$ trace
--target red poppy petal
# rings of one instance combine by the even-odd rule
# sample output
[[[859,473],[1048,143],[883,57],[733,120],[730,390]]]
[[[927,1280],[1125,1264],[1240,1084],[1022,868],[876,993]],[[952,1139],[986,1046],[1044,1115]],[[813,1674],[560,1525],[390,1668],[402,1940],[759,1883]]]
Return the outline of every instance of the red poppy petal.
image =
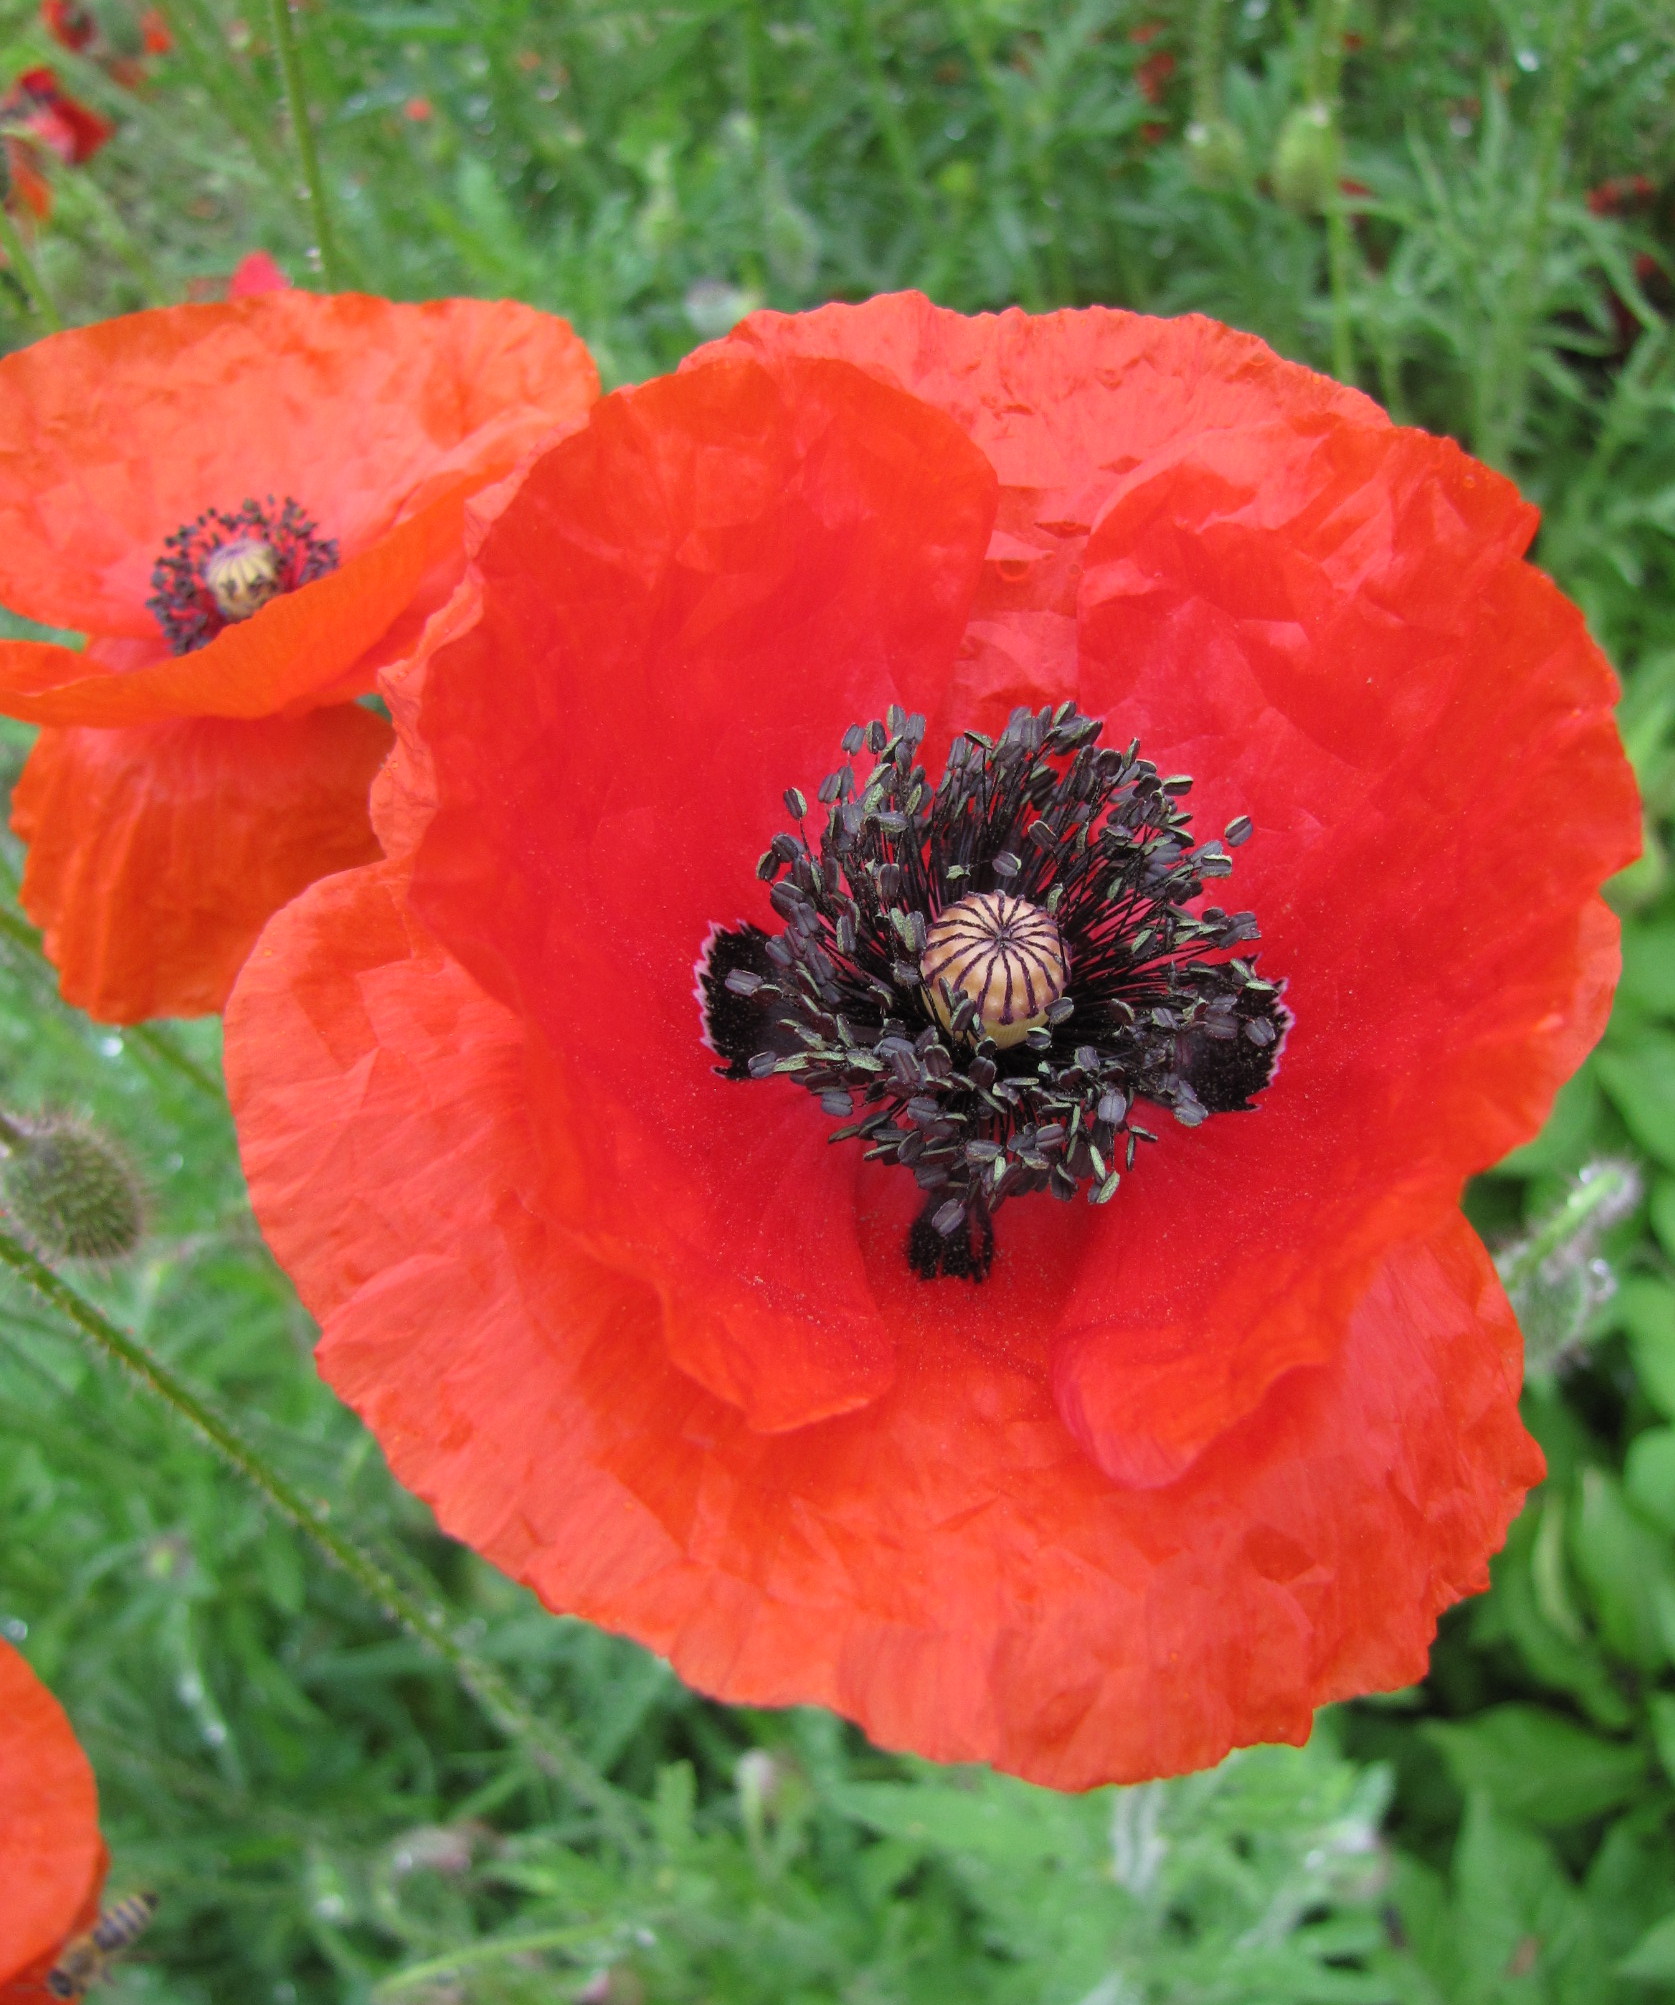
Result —
[[[288,288],[230,302],[151,310],[51,336],[0,360],[0,602],[31,618],[76,631],[153,638],[156,626],[145,604],[165,537],[209,508],[237,508],[246,497],[294,497],[350,560],[386,535],[442,461],[463,454],[453,472],[473,484],[507,470],[546,426],[573,422],[597,396],[597,375],[584,347],[563,321],[516,303],[458,299],[403,305],[360,295],[322,296]],[[508,412],[525,419],[519,436],[507,436]]]
[[[265,248],[246,253],[235,268],[228,283],[227,296],[229,300],[255,296],[289,288],[290,282],[284,271]]]
[[[190,720],[116,730],[48,729],[38,739],[14,795],[13,828],[30,845],[21,893],[68,1000],[102,1021],[128,1023],[159,1015],[185,1016],[219,1011],[242,962],[267,919],[315,878],[365,862],[379,853],[366,813],[369,784],[392,739],[387,721],[358,705],[341,705],[289,719],[236,722]]]
[[[459,562],[464,487],[457,487],[335,572],[272,600],[247,621],[227,627],[205,647],[182,656],[164,656],[135,669],[42,642],[0,642],[0,712],[36,723],[104,727],[142,725],[182,717],[260,718],[319,699],[343,700],[345,681],[407,610],[434,567]]]
[[[666,1362],[655,1294],[541,1221],[547,1166],[531,1118],[523,1031],[405,916],[398,871],[388,864],[320,883],[271,924],[228,1009],[228,1068],[252,1196],[269,1239],[324,1325],[321,1369],[376,1431],[400,1480],[434,1503],[443,1525],[560,1607],[637,1636],[700,1687],[735,1702],[832,1704],[881,1740],[945,1759],[982,1759],[1064,1788],[1199,1767],[1248,1740],[1303,1739],[1315,1704],[1420,1676],[1438,1609],[1485,1584],[1484,1562],[1540,1464],[1517,1419],[1518,1335],[1485,1253],[1458,1215],[1392,1248],[1350,1315],[1345,1343],[1327,1366],[1293,1372],[1169,1490],[1127,1491],[1106,1480],[1063,1429],[1041,1376],[993,1357],[907,1350],[894,1388],[866,1410],[781,1438],[761,1435]]]
[[[103,1880],[106,1855],[98,1832],[96,1788],[92,1770],[61,1707],[12,1645],[0,1640],[0,1888],[0,2001],[13,1981],[37,1983],[66,1939],[91,1918]]]
[[[477,564],[491,610],[481,625],[428,662],[422,709],[442,802],[416,865],[416,908],[499,995],[520,997],[559,1055],[541,1077],[579,1231],[604,1261],[651,1275],[664,1301],[670,1344],[685,1367],[768,1429],[799,1424],[873,1397],[889,1375],[889,1351],[853,1231],[854,1157],[830,1149],[795,1088],[777,1083],[751,1093],[717,1078],[699,1040],[693,969],[713,923],[733,924],[761,898],[750,868],[786,815],[782,790],[796,782],[812,797],[846,727],[892,695],[909,708],[933,707],[950,670],[990,523],[994,480],[985,461],[944,417],[843,365],[724,362],[606,400],[583,431],[539,461],[484,543]]]
[[[1264,965],[1285,976],[1297,1023],[1260,1112],[1168,1139],[1105,1223],[1106,1259],[1087,1266],[1066,1314],[1074,1339],[1057,1367],[1067,1413],[1113,1474],[1164,1481],[1284,1371],[1331,1348],[1332,1302],[1355,1290],[1386,1240],[1455,1205],[1461,1181],[1537,1131],[1557,1089],[1602,1032],[1618,968],[1617,925],[1594,892],[1639,846],[1635,788],[1611,718],[1616,684],[1574,607],[1519,560],[1534,520],[1512,489],[1449,445],[1411,433],[1343,427],[1256,438],[1223,433],[1118,499],[1089,539],[1083,595],[1081,700],[1166,766],[1207,776],[1195,795],[1207,832],[1246,812],[1258,828],[1232,883],[1262,919]],[[1121,1326],[1102,1331],[1102,1299],[1122,1302]],[[1172,1246],[1161,1286],[1156,1252]]]
[[[1573,608],[1521,559],[1536,519],[1510,485],[1442,441],[1393,427],[1375,406],[1214,323],[1102,312],[966,319],[906,295],[799,316],[757,315],[709,353],[845,357],[945,408],[993,458],[1002,483],[999,517],[943,724],[998,726],[1012,705],[1076,700],[1165,767],[1199,776],[1191,802],[1205,835],[1248,812],[1259,838],[1241,852],[1228,901],[1260,916],[1265,968],[1286,978],[1299,1023],[1259,1113],[1167,1135],[1107,1210],[1058,1226],[1055,1377],[1067,1421],[1110,1473],[1129,1483],[1168,1482],[1283,1371],[1329,1354],[1383,1247],[1454,1206],[1462,1180],[1529,1135],[1603,1026],[1616,971],[1615,923],[1591,893],[1636,851],[1639,814],[1610,712],[1616,685]]]
[[[1075,690],[1077,592],[1085,538],[1124,471],[1154,462],[1208,431],[1272,421],[1276,400],[1301,418],[1338,416],[1388,428],[1389,420],[1367,397],[1275,356],[1262,340],[1193,314],[1174,321],[1096,307],[1033,317],[1013,308],[997,315],[964,316],[934,305],[919,293],[900,293],[795,315],[763,311],[749,316],[723,341],[697,351],[683,367],[699,366],[718,353],[844,359],[950,414],[992,461],[1001,486],[992,542],[942,722],[945,733],[971,724],[997,728],[1017,702],[1042,702],[1042,684]]]

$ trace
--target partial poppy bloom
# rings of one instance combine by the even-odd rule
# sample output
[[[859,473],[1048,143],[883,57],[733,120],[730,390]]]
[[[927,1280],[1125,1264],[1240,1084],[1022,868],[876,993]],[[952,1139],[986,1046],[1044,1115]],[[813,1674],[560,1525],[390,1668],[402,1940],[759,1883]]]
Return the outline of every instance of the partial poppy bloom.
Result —
[[[145,80],[148,59],[171,52],[174,41],[162,13],[155,6],[141,11],[115,0],[96,10],[81,0],[41,0],[40,19],[48,34],[63,47],[100,65],[113,81],[128,89],[137,89]]]
[[[95,1924],[108,1861],[98,1828],[96,1785],[91,1767],[61,1707],[16,1649],[0,1639],[0,1888],[0,2005],[37,2005],[52,1995],[47,1981],[68,1944]]]
[[[108,1022],[216,1011],[266,917],[316,877],[376,856],[365,796],[390,739],[386,720],[357,701],[410,646],[461,576],[465,498],[507,473],[532,446],[577,423],[598,392],[592,360],[566,323],[519,304],[456,300],[414,305],[275,289],[240,301],[157,310],[50,337],[0,363],[0,604],[35,620],[91,636],[85,652],[41,642],[0,642],[0,711],[45,725],[14,796],[13,826],[30,846],[22,893],[69,1000]]]
[[[0,100],[0,127],[39,143],[67,165],[85,165],[114,135],[116,126],[63,88],[54,70],[43,65],[22,72]]]
[[[14,214],[41,222],[52,213],[52,189],[46,170],[49,155],[68,165],[80,165],[91,159],[116,131],[109,121],[62,89],[54,71],[43,66],[22,73],[0,98],[0,197]]]
[[[229,1073],[251,1193],[268,1238],[322,1324],[320,1367],[447,1528],[560,1608],[640,1638],[700,1688],[735,1702],[829,1704],[887,1744],[1075,1787],[1190,1770],[1248,1741],[1301,1739],[1317,1704],[1419,1677],[1439,1610],[1473,1590],[1542,1461],[1518,1420],[1519,1336],[1491,1262],[1458,1210],[1462,1182],[1532,1133],[1605,1022],[1619,954],[1599,885],[1636,852],[1636,793],[1610,715],[1615,683],[1574,607],[1522,559],[1536,516],[1493,471],[1225,327],[1103,311],[962,318],[911,295],[749,320],[670,377],[608,398],[503,501],[429,650],[387,681],[399,742],[374,798],[386,859],[316,885],[264,932],[228,1010]]]

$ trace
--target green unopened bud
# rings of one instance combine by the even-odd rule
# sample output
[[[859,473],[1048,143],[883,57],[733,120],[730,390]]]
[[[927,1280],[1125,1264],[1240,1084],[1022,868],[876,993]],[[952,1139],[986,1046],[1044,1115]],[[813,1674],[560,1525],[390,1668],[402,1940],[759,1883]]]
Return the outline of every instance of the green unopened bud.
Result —
[[[0,1167],[0,1198],[26,1236],[49,1258],[112,1260],[128,1254],[138,1243],[143,1227],[143,1206],[136,1176],[115,1143],[85,1123],[68,1116],[46,1116],[31,1120],[0,1116],[0,1141],[6,1152]]]
[[[1336,150],[1328,105],[1316,102],[1297,107],[1288,117],[1281,130],[1270,168],[1270,180],[1275,199],[1287,208],[1302,214],[1319,213],[1326,205],[1332,189]]]
[[[1538,1383],[1552,1379],[1581,1361],[1598,1330],[1598,1313],[1617,1291],[1617,1276],[1598,1250],[1604,1235],[1634,1211],[1642,1195],[1641,1177],[1633,1163],[1606,1159],[1592,1162],[1582,1169],[1563,1198],[1527,1235],[1497,1253],[1496,1265],[1525,1337],[1526,1376]]]
[[[1186,128],[1185,143],[1189,170],[1196,184],[1209,189],[1224,190],[1242,186],[1248,178],[1248,159],[1243,135],[1227,118],[1217,117],[1206,121],[1194,121]]]

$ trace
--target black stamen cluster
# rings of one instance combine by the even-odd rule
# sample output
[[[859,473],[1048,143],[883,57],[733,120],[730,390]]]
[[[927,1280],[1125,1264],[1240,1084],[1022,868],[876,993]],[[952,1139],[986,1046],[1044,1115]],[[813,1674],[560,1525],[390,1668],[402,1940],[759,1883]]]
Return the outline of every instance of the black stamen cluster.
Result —
[[[146,601],[176,656],[207,646],[229,624],[205,582],[204,563],[215,551],[240,538],[262,539],[274,549],[278,566],[278,590],[286,593],[336,570],[340,561],[338,541],[319,536],[315,522],[289,496],[281,505],[270,495],[264,505],[247,498],[236,513],[212,508],[168,537],[152,574],[153,596]]]
[[[830,1139],[861,1139],[868,1157],[909,1168],[927,1199],[909,1237],[908,1260],[920,1275],[984,1276],[994,1255],[993,1213],[1004,1200],[1037,1191],[1107,1203],[1153,1132],[1134,1118],[1142,1100],[1195,1127],[1213,1113],[1248,1110],[1271,1076],[1290,1017],[1276,985],[1231,950],[1259,937],[1252,913],[1185,909],[1233,866],[1222,841],[1194,846],[1182,800],[1191,778],[1162,775],[1138,750],[1097,746],[1103,726],[1069,704],[1014,713],[999,740],[962,732],[935,787],[917,758],[926,723],[899,710],[844,735],[844,752],[874,758],[863,778],[849,762],[826,778],[817,797],[828,812],[816,853],[806,833],[807,802],[794,787],[785,796],[799,832],[778,834],[757,867],[784,929],[773,936],[754,926],[713,932],[699,970],[708,1040],[733,1080],[783,1075],[806,1087],[841,1124]],[[947,1026],[938,1020],[919,970],[930,924],[960,897],[1002,889],[1053,914],[1069,955],[1069,985],[1040,1026],[1006,1050],[984,1036],[972,1000],[942,984]],[[1243,816],[1224,831],[1234,848],[1252,833]]]

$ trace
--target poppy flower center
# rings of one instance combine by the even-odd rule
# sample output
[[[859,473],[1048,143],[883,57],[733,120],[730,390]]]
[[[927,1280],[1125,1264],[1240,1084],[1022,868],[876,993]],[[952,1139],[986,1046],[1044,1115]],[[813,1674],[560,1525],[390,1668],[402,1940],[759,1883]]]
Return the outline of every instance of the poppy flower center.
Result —
[[[807,800],[793,787],[784,796],[799,832],[778,834],[756,867],[784,929],[713,927],[697,969],[706,1040],[730,1080],[794,1079],[841,1121],[830,1139],[863,1141],[867,1157],[907,1169],[926,1196],[905,1251],[920,1276],[983,1279],[995,1254],[994,1214],[1007,1199],[1039,1193],[1106,1204],[1156,1133],[1135,1117],[1142,1102],[1193,1128],[1214,1114],[1247,1110],[1272,1077],[1292,1015],[1241,947],[1259,937],[1254,914],[1197,905],[1207,882],[1227,876],[1252,823],[1238,816],[1217,840],[1194,846],[1185,775],[1163,777],[1137,747],[1099,747],[1103,726],[1070,705],[1015,713],[997,740],[969,730],[956,737],[939,783],[917,761],[926,723],[899,710],[844,735],[844,752],[874,758],[864,778],[846,763],[819,788],[827,820],[815,846],[806,834]]]
[[[1062,996],[1069,976],[1061,933],[1050,913],[1021,899],[997,892],[967,894],[930,924],[919,973],[938,1021],[951,1032],[954,1008],[963,997],[975,1003],[976,1015],[962,1033],[972,1043],[986,1036],[1001,1050],[1021,1042],[1031,1029],[1045,1025],[1047,1008]]]
[[[276,597],[336,570],[340,556],[336,540],[321,537],[314,522],[292,498],[277,504],[271,496],[262,505],[248,498],[237,512],[211,509],[167,538],[152,575],[153,595],[147,602],[176,656],[206,645],[228,626],[251,618]]]

